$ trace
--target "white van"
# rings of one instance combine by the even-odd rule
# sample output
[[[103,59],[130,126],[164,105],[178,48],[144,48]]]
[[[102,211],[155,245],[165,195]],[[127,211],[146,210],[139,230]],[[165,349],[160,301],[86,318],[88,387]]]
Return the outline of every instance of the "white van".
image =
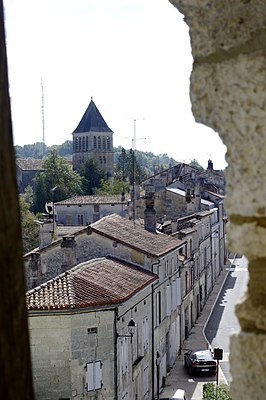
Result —
[[[171,399],[180,400],[186,400],[186,395],[184,390],[182,389],[177,389],[175,393],[174,393],[172,397],[166,398],[161,398],[161,400],[173,400]]]
[[[182,389],[177,389],[177,390],[171,398],[171,399],[182,400],[186,400],[186,398],[185,391]]]

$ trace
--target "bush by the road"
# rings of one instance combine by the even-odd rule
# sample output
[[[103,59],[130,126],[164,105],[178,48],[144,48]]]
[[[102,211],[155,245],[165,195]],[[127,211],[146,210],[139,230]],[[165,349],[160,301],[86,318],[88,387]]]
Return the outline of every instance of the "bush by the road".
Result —
[[[203,385],[203,400],[232,400],[230,396],[229,390],[229,386],[227,385],[222,384],[217,386],[216,384],[212,383],[207,383]]]

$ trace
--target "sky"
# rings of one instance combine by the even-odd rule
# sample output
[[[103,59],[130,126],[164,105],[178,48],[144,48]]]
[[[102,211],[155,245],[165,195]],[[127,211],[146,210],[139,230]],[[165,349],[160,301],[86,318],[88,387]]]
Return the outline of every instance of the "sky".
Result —
[[[166,0],[4,0],[5,21],[14,145],[32,144],[43,141],[43,131],[46,145],[61,144],[68,140],[72,140],[72,133],[77,126],[92,98],[107,124],[114,133],[113,138],[115,147],[120,145],[128,149],[132,147],[132,140],[135,132],[137,150],[150,151],[157,155],[166,153],[179,162],[189,162],[195,158],[206,169],[209,157],[213,160],[215,169],[223,169],[226,165],[225,156],[226,148],[215,131],[201,124],[196,123],[192,114],[189,93],[189,83],[193,60],[192,60],[188,28],[183,20],[183,16]]]

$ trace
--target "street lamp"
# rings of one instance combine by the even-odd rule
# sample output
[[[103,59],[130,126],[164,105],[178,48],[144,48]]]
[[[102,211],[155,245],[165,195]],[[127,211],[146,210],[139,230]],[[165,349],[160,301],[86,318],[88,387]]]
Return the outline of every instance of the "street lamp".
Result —
[[[128,334],[122,335],[121,335],[117,333],[116,332],[117,337],[127,337],[131,338],[131,342],[132,340],[132,338],[135,332],[136,326],[135,320],[131,319],[128,324],[127,326],[128,328]]]

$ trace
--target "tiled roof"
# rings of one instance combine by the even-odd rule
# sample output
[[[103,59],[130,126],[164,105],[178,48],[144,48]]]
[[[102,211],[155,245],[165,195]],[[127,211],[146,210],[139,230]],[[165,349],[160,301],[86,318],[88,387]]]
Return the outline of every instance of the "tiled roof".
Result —
[[[32,171],[39,170],[44,170],[43,165],[43,160],[39,159],[27,158],[17,158],[16,161],[17,166],[21,169],[24,170],[28,170]]]
[[[121,195],[100,196],[86,195],[88,196],[75,196],[65,200],[55,203],[57,205],[64,205],[91,204],[116,204],[125,203],[129,200],[127,199],[121,202]]]
[[[91,97],[91,101],[82,118],[76,129],[75,129],[73,133],[97,132],[108,132],[112,133],[111,129],[109,128],[101,114],[95,104],[92,98]]]
[[[26,304],[28,310],[48,310],[81,308],[85,307],[107,305],[120,303],[128,299],[140,290],[158,278],[158,276],[150,272],[127,263],[110,258],[100,258],[91,260],[78,265],[53,279],[31,290],[26,293]]]
[[[122,243],[143,253],[154,256],[161,256],[176,248],[178,248],[182,241],[161,233],[156,234],[149,232],[139,225],[130,220],[121,217],[113,213],[112,215],[104,217],[100,220],[92,224],[87,228],[90,230],[96,232],[113,240]]]

